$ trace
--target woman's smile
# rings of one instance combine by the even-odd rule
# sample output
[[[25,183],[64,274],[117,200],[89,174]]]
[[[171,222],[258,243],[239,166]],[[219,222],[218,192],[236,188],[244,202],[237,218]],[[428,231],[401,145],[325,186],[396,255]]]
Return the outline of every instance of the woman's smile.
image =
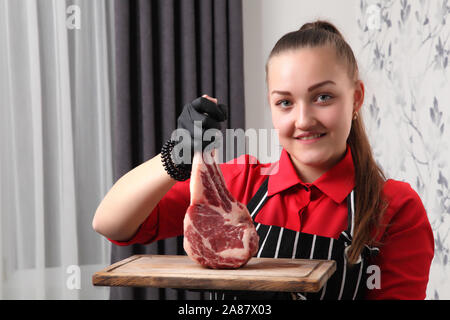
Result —
[[[295,139],[301,143],[304,144],[311,144],[321,140],[321,139],[325,137],[326,133],[305,133],[307,134],[302,134],[294,138]]]

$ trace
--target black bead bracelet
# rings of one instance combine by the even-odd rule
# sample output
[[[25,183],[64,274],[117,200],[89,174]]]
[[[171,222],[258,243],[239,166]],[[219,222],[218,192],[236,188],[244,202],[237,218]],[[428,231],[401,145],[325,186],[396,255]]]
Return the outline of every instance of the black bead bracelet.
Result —
[[[182,164],[175,164],[171,154],[174,147],[176,143],[175,141],[169,139],[163,146],[161,152],[162,163],[164,168],[169,175],[175,180],[180,181],[184,181],[190,178],[191,170],[192,166],[189,164],[180,163]]]

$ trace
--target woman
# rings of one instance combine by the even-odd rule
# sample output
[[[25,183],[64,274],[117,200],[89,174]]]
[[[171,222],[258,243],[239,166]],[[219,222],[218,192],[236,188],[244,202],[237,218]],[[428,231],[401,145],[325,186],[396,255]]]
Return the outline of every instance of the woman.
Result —
[[[425,209],[417,193],[406,183],[385,178],[373,157],[360,114],[360,109],[364,100],[364,84],[359,78],[357,62],[351,49],[336,28],[328,22],[318,21],[304,25],[297,31],[286,34],[277,42],[270,55],[266,66],[267,96],[270,106],[274,128],[279,129],[279,141],[283,148],[278,165],[278,173],[269,176],[261,174],[261,169],[270,168],[273,164],[261,164],[245,154],[245,160],[220,165],[228,188],[237,200],[247,205],[256,225],[261,240],[258,255],[262,257],[332,259],[337,261],[337,270],[319,293],[294,293],[289,295],[270,293],[251,297],[262,298],[354,299],[425,299],[429,270],[434,251],[434,239]],[[160,154],[125,175],[114,185],[98,208],[93,223],[94,229],[119,245],[149,242],[182,234],[184,213],[189,205],[189,181],[177,182],[176,168],[164,167]],[[206,99],[194,101],[179,118],[179,126],[192,131],[193,112],[212,128],[224,119],[223,110],[216,100],[206,96],[213,104]],[[226,293],[225,298],[234,298]]]

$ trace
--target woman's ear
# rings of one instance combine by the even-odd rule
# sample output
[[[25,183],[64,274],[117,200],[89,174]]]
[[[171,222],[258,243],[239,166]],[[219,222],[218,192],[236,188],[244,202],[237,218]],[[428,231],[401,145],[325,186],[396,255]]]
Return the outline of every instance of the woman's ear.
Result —
[[[363,82],[361,80],[357,80],[355,83],[354,100],[353,107],[354,105],[354,111],[352,112],[356,113],[359,111],[363,104],[364,100],[364,96],[365,90]]]

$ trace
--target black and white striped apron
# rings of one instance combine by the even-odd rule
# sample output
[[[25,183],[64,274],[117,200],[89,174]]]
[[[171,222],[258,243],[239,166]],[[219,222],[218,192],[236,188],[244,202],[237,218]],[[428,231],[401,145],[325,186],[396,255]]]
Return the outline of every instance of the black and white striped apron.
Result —
[[[347,230],[343,231],[338,239],[319,236],[295,231],[281,227],[256,223],[255,218],[263,206],[269,199],[267,195],[268,177],[260,187],[247,206],[255,224],[256,229],[260,238],[257,257],[304,259],[323,259],[336,261],[336,271],[319,292],[315,293],[260,292],[256,291],[241,291],[211,292],[210,299],[312,299],[347,300],[364,298],[366,286],[368,259],[378,254],[378,248],[365,246],[357,263],[353,265],[347,264],[346,252],[352,240],[354,223],[354,190],[347,196],[348,210],[348,225]]]

